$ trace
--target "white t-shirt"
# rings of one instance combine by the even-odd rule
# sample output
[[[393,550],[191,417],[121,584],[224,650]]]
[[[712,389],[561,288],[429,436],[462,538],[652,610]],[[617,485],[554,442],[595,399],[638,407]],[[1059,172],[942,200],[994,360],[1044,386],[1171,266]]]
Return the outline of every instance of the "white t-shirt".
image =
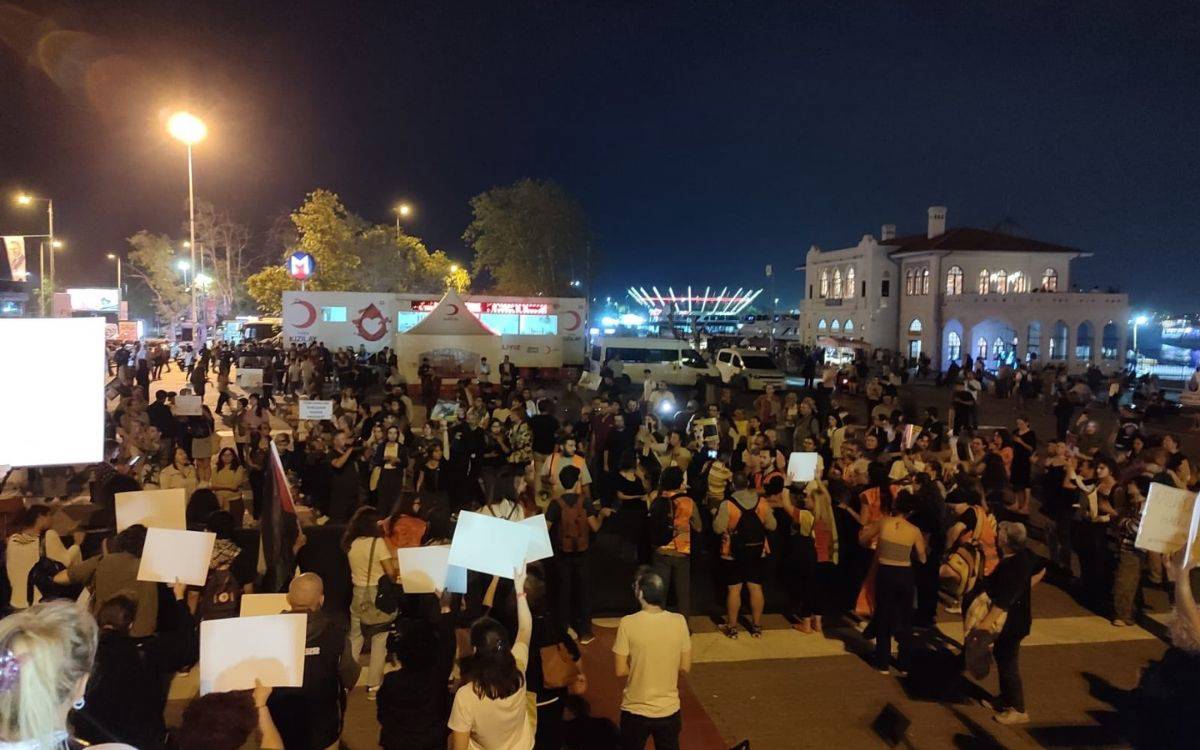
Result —
[[[503,499],[498,502],[491,505],[485,505],[478,512],[498,518],[516,522],[523,521],[525,517],[523,508],[512,501],[508,499]]]
[[[352,542],[347,555],[351,572],[353,586],[369,586],[376,585],[379,577],[383,572],[382,561],[390,559],[391,555],[385,540],[381,538],[359,537]],[[374,555],[372,560],[371,553],[371,542],[375,543]]]
[[[448,723],[450,730],[456,732],[470,732],[469,750],[532,750],[534,742],[534,733],[530,722],[524,682],[511,696],[496,700],[480,697],[475,693],[472,685],[468,683],[459,688],[455,695],[451,714]],[[524,674],[528,659],[528,644],[518,643],[512,647],[512,654],[520,671]]]
[[[650,612],[644,610],[621,618],[613,648],[615,654],[627,656],[629,660],[629,672],[621,703],[621,710],[651,718],[664,718],[679,711],[678,677],[683,655],[691,650],[690,635],[683,615],[666,611]]]

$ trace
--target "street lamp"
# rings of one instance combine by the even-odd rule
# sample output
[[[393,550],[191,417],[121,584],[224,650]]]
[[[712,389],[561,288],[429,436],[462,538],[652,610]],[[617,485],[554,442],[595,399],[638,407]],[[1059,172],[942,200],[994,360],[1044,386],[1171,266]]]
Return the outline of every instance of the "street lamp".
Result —
[[[195,264],[195,244],[194,189],[192,147],[207,136],[207,128],[203,121],[187,112],[177,112],[170,117],[167,123],[167,129],[172,136],[187,146],[190,243],[188,244],[191,256],[189,268]],[[194,284],[191,294],[192,341],[197,342],[198,326],[197,298]]]
[[[392,208],[396,216],[396,230],[397,238],[399,238],[401,230],[401,216],[406,218],[412,214],[412,207],[406,203],[401,203]]]
[[[1144,315],[1137,315],[1133,321],[1134,325],[1133,330],[1133,345],[1135,374],[1136,374],[1138,359],[1138,347],[1137,338],[1139,326],[1145,325],[1148,321],[1148,317]]]
[[[116,261],[116,269],[117,273],[116,277],[117,281],[117,291],[118,309],[121,298],[122,288],[122,260],[120,256],[114,253],[107,253],[106,255],[107,259]]]
[[[54,218],[53,201],[49,198],[40,198],[24,193],[16,195],[16,201],[19,206],[30,206],[36,202],[44,201],[47,205],[48,231],[48,236],[52,249],[50,260],[50,271],[49,276],[51,289],[54,290],[55,270],[53,248],[60,246],[55,244],[54,237]]]

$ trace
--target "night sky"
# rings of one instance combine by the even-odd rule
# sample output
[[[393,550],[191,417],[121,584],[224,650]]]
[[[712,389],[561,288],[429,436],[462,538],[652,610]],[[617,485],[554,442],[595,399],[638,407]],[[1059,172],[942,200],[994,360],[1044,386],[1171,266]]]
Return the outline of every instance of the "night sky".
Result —
[[[629,284],[763,286],[764,264],[774,263],[781,305],[798,301],[803,275],[793,271],[811,244],[836,249],[894,222],[902,233],[924,231],[926,206],[947,204],[950,225],[991,226],[1008,217],[1032,237],[1096,253],[1075,265],[1077,284],[1122,285],[1137,305],[1158,304],[1194,311],[1196,241],[1200,231],[1200,4],[1188,2],[931,3],[603,2],[479,3],[123,2],[0,4],[0,234],[44,232],[42,216],[14,208],[8,195],[24,187],[55,198],[59,232],[70,244],[58,271],[68,284],[111,283],[112,265],[102,258],[140,228],[183,235],[187,176],[183,147],[164,134],[164,113],[185,105],[207,120],[211,135],[196,151],[197,191],[261,232],[314,187],[336,190],[351,210],[377,221],[391,221],[390,206],[402,198],[418,208],[408,230],[461,258],[471,195],[523,177],[552,177],[582,201],[604,254],[595,294],[618,294]]]

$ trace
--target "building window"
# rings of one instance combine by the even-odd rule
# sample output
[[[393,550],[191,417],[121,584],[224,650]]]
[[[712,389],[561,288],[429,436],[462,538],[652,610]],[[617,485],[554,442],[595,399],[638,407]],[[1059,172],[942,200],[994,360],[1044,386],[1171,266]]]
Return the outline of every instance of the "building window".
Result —
[[[861,295],[865,298],[867,293],[866,288],[866,281],[862,281],[861,284]]]
[[[930,290],[930,270],[926,266],[921,273],[921,295],[928,295]]]
[[[977,342],[977,358],[986,359],[987,353],[987,342],[984,337],[980,337]]]
[[[827,270],[822,270],[820,278],[820,297],[824,298],[828,296],[829,290],[829,276]]]
[[[843,278],[840,269],[835,269],[833,276],[833,289],[832,294],[833,298],[840,299],[843,297]]]
[[[909,334],[920,334],[923,330],[923,326],[919,319],[914,318],[910,323],[908,330]]]
[[[1041,289],[1046,292],[1056,292],[1058,287],[1058,275],[1055,269],[1048,267],[1043,270]]]
[[[1008,285],[1008,293],[1022,293],[1026,291],[1025,275],[1019,272],[1015,272],[1009,276]]]
[[[323,306],[321,309],[321,318],[322,322],[347,322],[347,308],[343,306]]]
[[[830,325],[830,331],[836,333],[840,331],[840,323],[837,319],[833,319]]]
[[[905,272],[905,294],[908,296],[912,296],[916,294],[917,282],[917,276],[916,269],[908,268]]]
[[[996,273],[996,277],[993,291],[1001,293],[1005,293],[1008,281],[1007,271],[1001,270]]]
[[[883,298],[888,298],[890,294],[890,280],[888,279],[881,280],[880,296]]]
[[[853,298],[855,294],[855,271],[854,267],[850,267],[846,273],[845,297],[849,298]]]
[[[947,352],[948,362],[955,362],[959,360],[961,353],[961,338],[957,332],[952,331],[947,334]]]
[[[919,359],[921,352],[921,346],[922,342],[920,338],[909,340],[908,355],[910,359],[915,360]]]
[[[1003,359],[1005,350],[1005,345],[1003,341],[999,336],[993,341],[993,358],[999,359]]]
[[[956,265],[951,267],[947,273],[946,282],[946,295],[961,295],[963,292],[963,280],[964,276],[963,271],[959,266]]]
[[[980,271],[978,279],[978,294],[987,294],[989,287],[989,274],[987,268]]]
[[[813,285],[810,284],[808,287],[808,298],[811,299],[813,298]]]
[[[821,319],[818,321],[817,328],[819,330],[825,330],[827,327],[827,322],[825,319]]]
[[[843,327],[843,331],[847,333],[853,332],[855,329],[854,323],[851,319],[847,319]]]

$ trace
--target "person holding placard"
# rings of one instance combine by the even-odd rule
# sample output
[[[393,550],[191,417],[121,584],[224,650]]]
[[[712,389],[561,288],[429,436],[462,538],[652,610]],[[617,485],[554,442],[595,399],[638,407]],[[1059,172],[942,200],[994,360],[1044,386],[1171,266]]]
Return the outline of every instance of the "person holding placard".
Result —
[[[459,661],[463,684],[455,694],[448,726],[451,731],[450,750],[532,750],[534,743],[534,732],[527,703],[525,673],[529,658],[532,618],[525,591],[526,574],[523,566],[514,570],[513,579],[516,594],[517,632],[512,641],[503,625],[489,617],[480,618],[471,626],[470,639],[472,653]]]
[[[1112,591],[1113,626],[1125,627],[1135,625],[1134,607],[1140,585],[1145,556],[1144,552],[1136,548],[1135,543],[1144,505],[1149,491],[1150,480],[1146,477],[1140,476],[1125,484],[1124,500],[1117,509],[1118,514],[1114,524],[1118,539],[1117,563],[1114,571]]]
[[[159,601],[157,583],[137,580],[148,529],[140,524],[134,524],[122,531],[110,542],[106,553],[89,558],[58,573],[53,580],[57,584],[87,585],[93,589],[93,612],[114,596],[132,594],[136,605],[136,615],[130,627],[131,637],[145,637],[154,633],[157,623]]]
[[[257,745],[250,745],[262,750],[284,750],[284,744],[266,706],[273,689],[259,685],[249,695],[246,691],[216,692],[194,698],[185,708],[180,726],[172,731],[170,747],[174,750],[239,750],[248,744],[257,730]]]

